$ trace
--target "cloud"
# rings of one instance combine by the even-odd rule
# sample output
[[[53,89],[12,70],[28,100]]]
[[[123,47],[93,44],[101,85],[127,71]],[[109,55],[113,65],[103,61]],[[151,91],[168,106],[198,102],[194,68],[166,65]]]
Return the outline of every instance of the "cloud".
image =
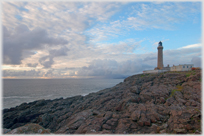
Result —
[[[14,33],[9,32],[5,26],[4,25],[3,38],[3,63],[6,64],[20,64],[22,59],[24,59],[22,56],[23,51],[43,49],[45,45],[49,46],[64,45],[68,43],[68,41],[62,38],[58,38],[50,37],[47,32],[46,30],[40,28],[36,28],[32,30],[28,30],[30,29],[25,25],[24,26],[23,24],[16,27]]]
[[[55,55],[55,57],[58,56],[66,56],[67,55],[67,51],[69,51],[69,49],[65,46],[64,46],[59,49],[53,49],[49,51],[49,54],[54,57]]]
[[[63,2],[59,1],[61,2],[29,2],[25,3],[21,2],[7,2],[3,3],[4,23],[4,25],[8,26],[9,28],[13,28],[13,26],[16,26],[18,21],[19,21],[15,16],[21,16],[22,20],[20,21],[30,27],[31,28],[39,27],[43,28],[48,29],[48,32],[53,34],[60,35],[65,31],[77,32],[81,32],[85,30],[91,26],[97,21],[104,21],[111,17],[111,16],[119,10],[119,8],[122,4],[123,3],[107,2],[82,2],[84,3],[78,2]],[[18,10],[20,9],[29,9],[29,12],[25,12],[25,10]],[[6,18],[9,16],[11,18]],[[12,9],[13,10],[8,10],[8,9]]]
[[[116,58],[120,57],[121,59],[124,54],[117,54],[120,56],[114,56],[114,54],[110,54],[105,57],[110,59],[96,59],[90,62],[88,66],[81,67],[80,69],[75,71],[75,76],[82,76],[86,77],[93,76],[98,77],[115,78],[119,78],[128,76],[133,75],[138,73],[142,73],[142,71],[147,70],[153,70],[157,65],[157,53],[147,53],[143,54],[127,54],[123,57],[126,58],[122,61]],[[200,67],[201,65],[201,57],[200,59],[201,53],[201,48],[194,47],[191,48],[185,48],[169,50],[165,50],[163,53],[163,61],[165,67],[168,63],[171,66],[175,65],[184,64],[194,64],[194,66]]]
[[[125,40],[127,41],[119,41],[119,43],[107,44],[98,44],[98,50],[99,50],[104,53],[107,54],[107,53],[110,54],[121,54],[125,53],[123,54],[133,53],[135,49],[136,49],[140,46],[140,42],[136,42],[134,39],[132,42],[130,38],[129,40],[131,41]]]
[[[44,66],[46,68],[50,68],[54,62],[53,58],[54,59],[56,57],[63,56],[67,56],[67,51],[68,51],[70,50],[66,47],[64,46],[59,49],[55,49],[49,50],[49,55],[41,57],[39,60],[40,64]]]
[[[201,57],[193,57],[191,61],[192,64],[194,64],[194,67],[201,67]]]
[[[190,3],[180,2],[171,3],[173,2],[164,2],[159,4],[151,3],[145,4],[147,3],[133,5],[132,8],[133,9],[131,13],[130,17],[127,18],[127,20],[123,20],[121,23],[131,27],[137,30],[142,30],[152,28],[159,29],[170,30],[175,29],[174,24],[182,22],[189,18],[191,21],[194,16],[192,16],[193,11],[194,13],[199,11],[201,7],[200,8],[200,3],[198,2],[194,4]]]
[[[148,56],[143,59],[145,61],[157,60],[156,54],[155,56]]]
[[[192,58],[197,57],[201,58],[201,54],[202,48],[200,47],[193,47],[195,48],[191,47],[193,48],[182,48],[171,50],[166,50],[163,52],[164,60],[165,65],[169,64],[171,65],[175,64],[173,65],[185,64],[189,64],[193,63],[193,64],[197,61],[193,62],[192,59]]]
[[[118,62],[114,60],[106,59],[102,60],[100,59],[96,59],[98,60],[93,60],[89,65],[88,67],[83,67],[77,71],[75,75],[78,76],[82,76],[86,77],[93,76],[97,77],[114,78],[123,78],[129,76],[133,74],[140,73],[145,69],[150,68],[152,68],[152,66],[144,64],[142,60],[138,59],[131,60],[127,60],[122,62]]]
[[[65,75],[61,70],[50,69],[44,70],[40,69],[36,70],[32,69],[33,70],[3,70],[3,77],[12,78],[12,77],[23,78],[49,78],[47,77],[52,78],[60,78],[67,77],[66,73]]]
[[[193,45],[188,45],[180,48],[178,49],[185,48],[191,48],[202,47],[202,45],[200,44],[191,44]]]
[[[87,56],[85,58],[77,60],[73,60],[72,64],[73,63],[79,63],[83,62],[84,64],[80,66],[77,64],[78,67],[73,67],[71,68],[66,66],[71,66],[71,61],[63,57],[62,62],[57,62],[61,64],[65,62],[64,69],[61,68],[57,69],[52,68],[53,69],[39,69],[40,73],[35,76],[44,77],[53,77],[51,78],[58,77],[62,78],[73,77],[88,77],[119,78],[123,78],[132,75],[140,73],[145,70],[153,70],[157,65],[157,53],[146,53],[144,54],[106,54],[106,56],[102,55],[100,59],[95,59],[99,57],[97,56],[92,57],[93,60],[87,59],[91,62],[86,62]],[[164,53],[164,65],[165,67],[168,63],[171,67],[172,65],[187,64],[194,64],[195,67],[201,67],[201,48],[181,48],[183,49],[165,50]],[[43,58],[43,56],[41,60],[42,65],[46,68],[50,68],[54,65],[54,57],[57,58],[61,56],[65,55],[71,51],[64,53],[63,54],[62,47],[49,52],[55,52],[53,56],[50,54]],[[21,72],[23,71],[18,71],[12,72],[10,69],[10,73],[8,70],[6,76],[8,77],[13,75],[19,77],[32,75],[30,71]],[[196,55],[200,53],[200,56]],[[69,57],[68,55],[64,57]],[[33,72],[33,76],[34,74],[36,72]],[[29,64],[34,65],[35,64]]]
[[[110,17],[116,12],[117,12],[118,9],[119,11],[119,7],[123,4],[125,3],[113,2],[89,2],[87,3],[83,6],[83,7],[79,9],[80,13],[87,15],[91,18],[95,18],[99,21],[104,21],[108,19]]]
[[[171,50],[166,50],[164,51],[164,55],[180,56],[182,57],[183,54],[183,58],[184,57],[192,55],[196,55],[197,53],[201,53],[201,48],[200,47],[198,48],[182,48]]]
[[[41,71],[32,70],[26,71],[27,70],[21,71],[17,71],[7,70],[3,70],[3,77],[41,77],[42,76]]]
[[[27,66],[30,67],[35,67],[39,64],[37,63],[27,63]]]
[[[145,30],[153,30],[157,29],[168,30],[177,30],[176,25],[188,21],[197,20],[199,19],[195,17],[195,14],[199,12],[201,8],[200,6],[200,2],[195,2],[191,3],[185,2],[163,2],[158,4],[158,3],[151,2],[145,3],[136,2],[132,2],[130,7],[129,8],[125,10],[124,16],[117,20],[114,20],[108,23],[99,23],[95,25],[89,29],[86,30],[86,34],[91,37],[91,42],[95,43],[114,40],[118,38],[123,38],[127,35],[129,35],[132,30],[140,31]]]
[[[45,56],[39,59],[39,63],[42,65],[46,68],[50,68],[54,62],[53,59],[53,57],[51,56]]]
[[[176,24],[182,23],[189,19],[195,20],[194,15],[200,10],[199,2],[176,2],[148,3],[135,2],[128,3],[110,2],[28,2],[3,2],[3,64],[13,64],[8,68],[15,69],[14,64],[18,66],[18,70],[22,68],[27,70],[27,72],[7,71],[7,74],[18,76],[28,74],[31,68],[36,68],[40,71],[39,76],[46,77],[89,76],[99,76],[117,78],[141,72],[146,69],[153,69],[157,64],[157,53],[144,53],[145,47],[150,44],[147,41],[152,37],[140,39],[138,38],[144,35],[140,30],[161,29],[169,30],[175,29]],[[201,57],[201,52],[200,50],[201,44],[195,44],[172,50],[164,50],[164,65],[168,64],[191,63],[199,64],[198,58],[193,58],[196,56]],[[63,69],[67,66],[67,70]],[[152,41],[150,45],[154,43]]]
[[[54,76],[53,71],[53,69],[48,70],[43,76],[46,77],[53,77]]]
[[[31,69],[33,70],[3,70],[3,77],[10,77],[8,78],[12,77],[25,78],[41,78],[54,77],[52,78],[59,77],[63,77],[63,74],[58,72],[57,71],[53,69],[45,70],[37,70]]]

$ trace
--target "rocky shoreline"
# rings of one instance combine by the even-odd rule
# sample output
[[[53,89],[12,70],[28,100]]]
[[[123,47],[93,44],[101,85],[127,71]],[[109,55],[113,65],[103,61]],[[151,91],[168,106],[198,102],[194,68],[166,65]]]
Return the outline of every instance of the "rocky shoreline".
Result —
[[[29,134],[33,133],[37,134],[50,134],[48,133],[57,134],[155,134],[159,133],[178,134],[188,134],[201,133],[201,70],[191,70],[193,71],[181,72],[168,72],[157,74],[140,74],[129,77],[119,84],[111,88],[105,89],[95,93],[91,93],[86,96],[77,96],[64,99],[62,98],[51,100],[40,100],[28,103],[24,103],[14,108],[6,109],[3,110],[3,126],[5,134]]]

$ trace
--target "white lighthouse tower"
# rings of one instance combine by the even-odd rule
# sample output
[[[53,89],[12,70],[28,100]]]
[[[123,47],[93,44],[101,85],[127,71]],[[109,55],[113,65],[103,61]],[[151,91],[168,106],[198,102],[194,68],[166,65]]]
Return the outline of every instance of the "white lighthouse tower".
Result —
[[[163,69],[163,48],[161,40],[158,44],[158,48],[157,46],[158,52],[158,56],[157,65],[157,69]]]

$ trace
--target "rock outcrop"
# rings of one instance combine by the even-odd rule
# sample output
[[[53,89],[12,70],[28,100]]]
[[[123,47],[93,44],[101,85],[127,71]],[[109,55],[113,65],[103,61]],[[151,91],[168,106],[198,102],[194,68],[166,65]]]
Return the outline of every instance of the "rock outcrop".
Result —
[[[50,134],[50,130],[49,129],[45,129],[39,125],[37,124],[29,123],[31,124],[27,124],[23,126],[16,128],[12,130],[4,130],[4,133],[11,134]]]
[[[3,110],[3,121],[4,133],[13,133],[17,130],[21,130],[31,123],[36,127],[37,125],[36,133],[74,134],[152,134],[161,133],[186,134],[201,133],[201,70],[193,70],[195,71],[181,72],[168,72],[157,74],[141,74],[132,76],[127,78],[121,83],[111,88],[105,89],[95,93],[91,93],[86,96],[79,96],[63,99],[63,98],[52,100],[40,100],[28,103],[24,103],[14,108],[6,109]],[[27,131],[27,133],[34,133],[34,131]],[[20,133],[26,133],[22,131],[18,131]]]

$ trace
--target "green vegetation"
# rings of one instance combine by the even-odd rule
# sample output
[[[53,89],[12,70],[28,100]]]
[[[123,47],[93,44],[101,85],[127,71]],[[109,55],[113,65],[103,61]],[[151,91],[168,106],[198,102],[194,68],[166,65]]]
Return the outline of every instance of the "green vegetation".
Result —
[[[142,74],[141,77],[144,77],[146,75]]]
[[[190,73],[188,73],[187,72],[186,77],[188,77],[192,74]]]
[[[196,73],[196,71],[192,70],[190,72],[189,70],[187,74],[186,72],[186,77],[189,77],[191,75],[195,75]]]
[[[193,133],[197,132],[195,131],[197,130],[193,130]]]

